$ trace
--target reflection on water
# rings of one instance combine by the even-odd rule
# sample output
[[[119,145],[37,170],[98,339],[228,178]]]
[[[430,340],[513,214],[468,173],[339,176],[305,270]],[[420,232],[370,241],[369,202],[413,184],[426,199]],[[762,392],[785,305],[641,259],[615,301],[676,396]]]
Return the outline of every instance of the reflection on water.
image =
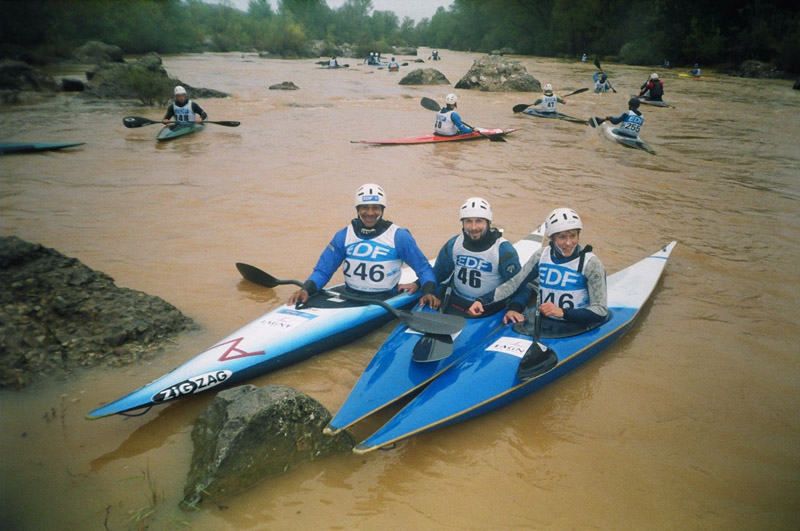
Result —
[[[203,331],[184,335],[159,358],[140,366],[86,370],[71,381],[43,383],[21,393],[0,392],[3,527],[40,529],[126,529],[149,495],[146,470],[164,496],[151,520],[152,528],[168,528],[185,519],[196,529],[353,528],[435,528],[645,528],[793,528],[800,519],[796,439],[800,435],[796,354],[799,174],[797,101],[788,81],[715,77],[701,82],[660,71],[672,108],[646,108],[642,137],[658,152],[655,156],[612,143],[591,127],[512,114],[512,107],[537,95],[459,91],[459,109],[466,122],[482,127],[519,127],[506,141],[374,148],[349,142],[424,134],[433,127],[433,113],[418,105],[422,96],[442,101],[452,86],[399,86],[399,76],[357,65],[336,71],[318,70],[313,60],[263,60],[252,54],[201,54],[164,58],[169,74],[234,96],[201,101],[212,120],[240,120],[238,129],[210,125],[199,134],[164,144],[155,143],[156,128],[125,129],[121,117],[133,114],[158,119],[164,110],[117,102],[90,103],[63,94],[34,105],[1,107],[2,140],[87,142],[73,151],[2,157],[0,161],[0,231],[50,246],[112,276],[119,285],[162,296],[201,324]],[[680,241],[653,298],[630,333],[608,351],[556,383],[490,415],[413,438],[396,448],[359,457],[347,454],[305,464],[215,506],[185,515],[177,509],[191,456],[190,428],[214,394],[192,396],[133,419],[84,420],[84,413],[158,377],[286,300],[294,287],[263,288],[242,281],[233,264],[252,263],[278,277],[304,279],[334,232],[353,218],[352,192],[364,182],[379,182],[388,194],[387,218],[409,228],[422,249],[431,256],[459,229],[457,211],[466,196],[487,197],[508,240],[522,238],[555,206],[575,207],[584,219],[583,242],[592,244],[609,272],[617,271],[673,239]],[[254,385],[284,384],[308,393],[334,412],[392,329],[392,323],[350,345],[254,380]],[[651,69],[609,64],[618,93],[573,95],[561,111],[575,117],[618,115]],[[518,57],[528,71],[563,94],[590,84],[593,67],[579,62]],[[455,84],[477,55],[450,51],[434,66]],[[393,407],[353,427],[354,439],[365,439],[398,409]],[[270,91],[268,85],[292,80],[300,91]]]

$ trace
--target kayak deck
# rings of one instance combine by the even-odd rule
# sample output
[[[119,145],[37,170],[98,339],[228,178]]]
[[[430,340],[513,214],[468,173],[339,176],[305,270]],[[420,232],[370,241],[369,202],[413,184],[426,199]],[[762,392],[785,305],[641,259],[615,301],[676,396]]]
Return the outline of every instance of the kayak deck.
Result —
[[[616,128],[613,126],[608,124],[604,124],[604,132],[609,138],[627,147],[641,149],[651,154],[655,154],[655,151],[645,142],[639,138],[627,137],[616,132]]]
[[[407,145],[431,143],[452,142],[474,140],[484,138],[501,137],[509,134],[519,129],[517,128],[510,128],[506,129],[492,128],[487,129],[481,128],[476,128],[473,132],[466,134],[450,136],[446,136],[430,134],[404,138],[374,141],[351,141],[351,143],[357,143],[375,145]]]
[[[201,123],[192,123],[194,124],[182,125],[168,125],[163,127],[156,136],[156,140],[161,142],[171,140],[196,133],[204,129],[205,125]]]

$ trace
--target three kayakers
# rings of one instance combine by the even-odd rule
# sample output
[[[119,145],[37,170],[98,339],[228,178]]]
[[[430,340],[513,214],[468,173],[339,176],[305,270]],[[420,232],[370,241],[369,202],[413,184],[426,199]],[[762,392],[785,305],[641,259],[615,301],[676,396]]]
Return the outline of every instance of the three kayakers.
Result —
[[[473,129],[465,125],[461,120],[460,116],[456,111],[458,99],[456,94],[452,93],[446,96],[445,101],[446,106],[439,111],[436,116],[436,120],[434,130],[434,135],[445,136],[452,136],[471,133]]]
[[[491,226],[493,219],[493,213],[490,205],[484,198],[472,197],[465,201],[459,211],[461,226],[461,233],[449,239],[440,249],[433,269],[437,282],[441,284],[450,279],[448,285],[452,287],[452,294],[443,298],[446,303],[445,313],[456,314],[465,314],[471,305],[478,297],[491,291],[510,279],[520,270],[519,256],[513,245],[504,238],[499,230]],[[485,309],[485,314],[489,315],[505,308],[506,299]]]
[[[207,118],[206,112],[195,102],[188,99],[187,92],[183,86],[178,85],[174,89],[175,101],[170,104],[162,121],[164,124],[168,124],[173,117],[178,124],[200,123]]]
[[[644,118],[639,110],[640,102],[638,98],[633,97],[629,99],[628,110],[618,117],[606,116],[605,120],[615,125],[621,124],[620,127],[613,129],[614,133],[633,138],[637,138],[642,127]]]
[[[383,218],[387,200],[382,188],[376,184],[368,183],[358,188],[355,195],[355,207],[358,215],[348,226],[338,231],[322,253],[313,271],[301,288],[290,296],[288,304],[306,303],[309,297],[324,287],[338,268],[342,265],[346,287],[357,294],[373,296],[392,295],[397,293],[403,263],[407,264],[414,270],[421,281],[422,302],[438,309],[440,302],[435,295],[436,281],[432,268],[409,231]],[[409,293],[415,293],[418,287],[414,284],[405,286]]]
[[[594,82],[594,93],[604,93],[610,89],[611,89],[611,84],[607,81],[608,77],[606,73],[602,70],[598,70],[600,71],[594,73],[592,77]]]
[[[664,92],[664,86],[657,73],[652,73],[646,83],[641,86],[639,97],[645,97],[650,100],[655,101],[662,101]]]
[[[592,252],[591,246],[582,247],[579,243],[582,222],[578,214],[571,208],[557,208],[548,215],[545,222],[545,234],[550,240],[548,246],[540,248],[522,267],[519,274],[490,293],[478,298],[468,311],[468,315],[476,317],[483,314],[486,306],[495,301],[511,296],[504,322],[522,322],[527,318],[523,312],[534,290],[538,286],[538,309],[541,315],[553,319],[588,324],[603,322],[608,317],[606,273],[603,264]]]
[[[537,99],[533,104],[533,106],[540,105],[540,113],[553,114],[557,113],[557,104],[566,104],[566,101],[553,93],[553,89],[551,84],[545,84],[543,90],[543,96]]]

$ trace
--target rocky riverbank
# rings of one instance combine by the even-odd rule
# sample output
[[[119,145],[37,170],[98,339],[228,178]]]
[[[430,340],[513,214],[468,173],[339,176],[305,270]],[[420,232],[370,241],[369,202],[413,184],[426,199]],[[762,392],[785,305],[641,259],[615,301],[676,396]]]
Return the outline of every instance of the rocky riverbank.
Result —
[[[76,259],[65,256],[55,250],[11,236],[0,238],[0,364],[0,389],[20,389],[39,379],[67,377],[78,369],[103,365],[122,366],[155,356],[162,351],[164,345],[182,331],[199,328],[196,323],[161,298],[126,288],[117,287],[110,276],[89,268]]]

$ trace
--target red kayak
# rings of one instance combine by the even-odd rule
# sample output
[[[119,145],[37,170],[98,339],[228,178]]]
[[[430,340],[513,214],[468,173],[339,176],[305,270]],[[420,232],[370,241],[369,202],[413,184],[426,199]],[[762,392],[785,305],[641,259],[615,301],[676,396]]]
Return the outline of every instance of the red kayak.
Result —
[[[483,138],[487,138],[491,140],[499,139],[508,134],[519,129],[517,128],[500,129],[494,128],[490,129],[476,128],[473,132],[466,134],[450,136],[443,136],[431,134],[405,138],[376,141],[350,141],[353,143],[361,143],[375,145],[403,145],[461,141],[474,140]]]

